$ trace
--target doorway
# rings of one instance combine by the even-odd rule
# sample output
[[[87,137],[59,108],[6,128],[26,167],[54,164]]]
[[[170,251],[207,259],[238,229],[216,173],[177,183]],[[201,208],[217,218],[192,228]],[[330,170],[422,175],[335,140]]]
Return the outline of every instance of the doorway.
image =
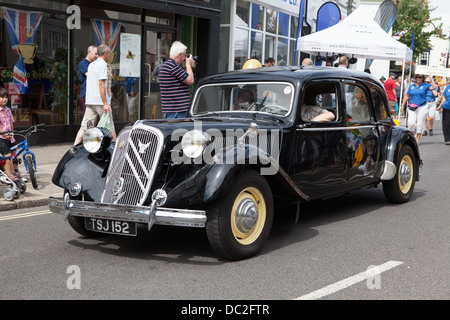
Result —
[[[144,102],[143,119],[163,119],[161,108],[160,87],[159,88],[158,78],[159,70],[166,59],[170,57],[170,49],[175,37],[175,33],[172,31],[163,31],[148,29],[146,30],[145,57],[145,75],[143,87],[144,89]]]

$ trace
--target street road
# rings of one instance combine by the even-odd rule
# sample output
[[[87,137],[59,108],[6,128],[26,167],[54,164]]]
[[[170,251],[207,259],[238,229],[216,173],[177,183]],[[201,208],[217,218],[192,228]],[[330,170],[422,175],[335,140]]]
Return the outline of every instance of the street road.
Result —
[[[244,261],[230,262],[218,259],[209,246],[204,230],[155,226],[149,234],[143,228],[137,237],[121,237],[107,236],[96,239],[85,239],[72,230],[60,215],[50,213],[46,207],[0,213],[0,299],[173,299],[192,300],[203,299],[259,300],[328,299],[332,300],[361,299],[427,299],[448,300],[450,296],[450,212],[449,208],[450,170],[450,146],[444,146],[441,129],[436,127],[434,136],[423,137],[420,148],[424,165],[411,201],[402,205],[392,205],[386,202],[381,186],[326,200],[303,205],[299,223],[294,226],[295,210],[289,207],[278,210],[270,238],[263,251],[257,256]]]

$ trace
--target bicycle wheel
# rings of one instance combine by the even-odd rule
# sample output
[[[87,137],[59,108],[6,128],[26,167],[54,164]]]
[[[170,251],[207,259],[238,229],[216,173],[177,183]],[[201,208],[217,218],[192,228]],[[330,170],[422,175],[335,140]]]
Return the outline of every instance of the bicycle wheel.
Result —
[[[30,154],[26,154],[25,157],[25,162],[27,166],[29,175],[32,183],[33,188],[36,189],[38,188],[36,177],[34,164],[32,155]]]

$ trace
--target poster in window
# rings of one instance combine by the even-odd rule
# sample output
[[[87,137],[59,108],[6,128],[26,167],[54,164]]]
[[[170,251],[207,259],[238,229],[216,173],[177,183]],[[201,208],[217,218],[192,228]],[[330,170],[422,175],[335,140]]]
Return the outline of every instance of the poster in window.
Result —
[[[120,36],[120,77],[140,77],[140,63],[141,55],[140,57],[141,45],[141,36],[137,34],[121,33]]]

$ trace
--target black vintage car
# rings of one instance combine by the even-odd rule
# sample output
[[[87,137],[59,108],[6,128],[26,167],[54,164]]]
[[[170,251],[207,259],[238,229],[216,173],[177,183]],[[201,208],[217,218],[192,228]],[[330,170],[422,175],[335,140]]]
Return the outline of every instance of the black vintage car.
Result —
[[[64,189],[64,197],[60,199],[50,198],[50,210],[63,213],[72,228],[84,236],[90,237],[105,233],[131,236],[146,229],[136,227],[142,223],[150,228],[155,224],[205,228],[211,246],[218,255],[231,260],[247,258],[259,252],[268,238],[278,203],[292,203],[301,206],[302,202],[334,196],[363,188],[374,187],[381,183],[387,200],[393,203],[403,203],[410,199],[419,176],[421,162],[417,142],[406,128],[396,126],[391,118],[385,91],[380,82],[369,74],[339,68],[286,67],[243,70],[211,76],[203,79],[197,85],[187,119],[175,120],[142,120],[123,128],[114,144],[108,132],[99,128],[92,128],[87,131],[82,145],[74,146],[64,155],[54,173],[53,183]]]

